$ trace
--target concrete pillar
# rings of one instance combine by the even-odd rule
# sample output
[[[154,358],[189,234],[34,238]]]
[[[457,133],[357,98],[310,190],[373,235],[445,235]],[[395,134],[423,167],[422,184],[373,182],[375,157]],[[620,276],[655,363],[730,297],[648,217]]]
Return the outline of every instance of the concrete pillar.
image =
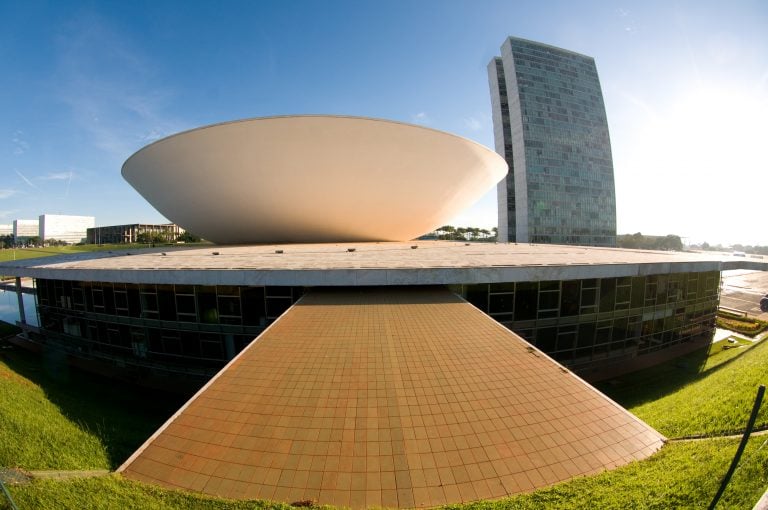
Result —
[[[18,302],[20,321],[21,324],[26,324],[26,320],[22,290],[21,277],[16,277],[15,281],[16,287],[16,291]]]
[[[231,334],[224,335],[225,347],[225,351],[227,360],[231,360],[235,357],[235,353],[234,336]]]

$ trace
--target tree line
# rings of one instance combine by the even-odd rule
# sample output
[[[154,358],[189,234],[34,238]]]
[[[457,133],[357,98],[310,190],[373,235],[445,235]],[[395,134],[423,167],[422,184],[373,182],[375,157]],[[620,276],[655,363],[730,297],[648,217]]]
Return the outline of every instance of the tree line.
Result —
[[[175,237],[167,233],[159,232],[142,232],[137,235],[136,242],[140,244],[161,244],[175,242],[192,243],[200,242],[202,239],[198,236],[190,232],[185,232]]]
[[[158,233],[143,232],[137,235],[136,242],[140,244],[164,244],[177,242],[180,243],[195,243],[203,241],[200,237],[190,232],[185,232],[178,236]],[[21,240],[17,241],[12,234],[0,235],[0,248],[4,249],[25,247],[54,246],[65,246],[71,244],[66,241],[49,238],[43,243],[39,236],[26,237]]]
[[[768,255],[768,246],[760,245],[749,245],[735,244],[731,246],[724,246],[720,244],[712,245],[706,242],[702,243],[697,245],[691,245],[691,248],[706,251],[738,251],[746,253],[764,255]]]
[[[675,235],[657,236],[644,235],[639,232],[632,234],[617,235],[617,247],[631,249],[656,250],[666,250],[683,251],[683,244],[680,236]]]
[[[490,230],[484,228],[472,227],[455,227],[451,225],[445,225],[433,231],[428,237],[440,240],[476,241],[483,242],[496,242],[498,230],[495,226]]]

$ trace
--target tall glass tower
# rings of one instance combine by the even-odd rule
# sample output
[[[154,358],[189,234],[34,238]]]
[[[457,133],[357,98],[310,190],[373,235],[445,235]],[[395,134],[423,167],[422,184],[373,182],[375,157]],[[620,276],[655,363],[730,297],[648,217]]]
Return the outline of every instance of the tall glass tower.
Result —
[[[496,151],[507,159],[510,171],[506,178],[498,184],[499,241],[604,246],[615,246],[616,235],[615,189],[608,126],[602,94],[594,59],[574,52],[510,36],[501,47],[501,57],[496,57],[488,64]]]

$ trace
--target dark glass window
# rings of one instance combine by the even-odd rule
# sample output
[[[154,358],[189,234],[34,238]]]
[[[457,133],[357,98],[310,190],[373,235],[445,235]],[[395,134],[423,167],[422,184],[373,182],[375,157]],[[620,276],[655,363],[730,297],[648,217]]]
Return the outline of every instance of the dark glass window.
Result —
[[[489,297],[489,314],[511,314],[514,310],[514,294],[511,293],[507,294],[491,294]]]
[[[197,304],[199,312],[199,317],[201,322],[211,324],[219,323],[215,290],[210,287],[199,286],[196,290]]]
[[[634,309],[635,308],[641,308],[644,304],[645,278],[641,277],[632,277],[632,290],[630,307]]]
[[[159,309],[159,318],[163,320],[174,321],[176,320],[176,311],[174,291],[173,286],[169,285],[158,285],[157,292],[157,297]]]
[[[158,308],[157,295],[153,293],[152,294],[143,292],[140,294],[142,317],[147,318],[158,318]]]
[[[127,291],[123,290],[115,290],[114,294],[115,306],[116,310],[128,312],[128,296]]]
[[[245,325],[264,326],[266,323],[266,313],[264,297],[264,287],[248,287],[241,290],[242,298],[242,312],[243,322]]]
[[[104,312],[104,299],[103,292],[101,288],[92,288],[92,295],[93,305],[94,311],[100,312]]]
[[[551,353],[555,350],[557,335],[557,327],[549,327],[547,328],[539,328],[536,334],[536,345],[538,348],[546,353]]]
[[[576,344],[577,332],[577,326],[574,325],[570,326],[562,326],[559,328],[557,342],[557,351],[569,351],[573,350]]]
[[[201,353],[198,333],[194,332],[180,332],[179,336],[181,344],[182,353],[187,356],[199,357]]]
[[[275,319],[282,315],[291,305],[293,301],[289,298],[271,298],[266,299],[266,303],[267,319]]]
[[[616,278],[606,278],[601,280],[600,285],[600,305],[599,312],[611,312],[614,310],[616,293]]]
[[[580,283],[578,280],[571,280],[569,281],[563,281],[562,286],[560,309],[560,316],[563,317],[578,315],[579,311],[579,305]]]
[[[515,289],[515,282],[503,282],[501,283],[491,283],[489,289],[489,293],[513,293]]]
[[[219,295],[218,298],[218,302],[219,312],[220,316],[234,316],[238,317],[241,315],[240,308],[240,298],[236,296],[223,296]]]
[[[488,296],[488,284],[480,284],[478,285],[466,285],[466,300],[484,312],[489,313]]]
[[[657,278],[654,274],[650,276],[646,277],[645,290],[645,297],[644,306],[651,306],[655,305],[656,301],[657,287]]]
[[[176,301],[177,317],[178,321],[196,322],[197,320],[195,295],[177,294],[175,297]]]
[[[626,277],[624,278],[618,278],[616,282],[616,300],[615,309],[619,310],[624,309],[629,309],[632,291],[632,282],[630,277]]]
[[[518,321],[535,319],[537,312],[538,290],[538,282],[520,282],[516,285],[515,302],[515,320]]]
[[[559,290],[541,290],[539,294],[538,313],[538,318],[554,318],[558,317],[560,296]],[[543,288],[543,281],[542,286]]]
[[[200,334],[202,356],[206,358],[219,359],[224,359],[224,352],[222,344],[222,340],[218,335],[210,334]]]
[[[177,332],[170,332],[166,331],[162,336],[163,348],[163,352],[169,354],[179,355],[183,354],[183,351],[181,341]]]

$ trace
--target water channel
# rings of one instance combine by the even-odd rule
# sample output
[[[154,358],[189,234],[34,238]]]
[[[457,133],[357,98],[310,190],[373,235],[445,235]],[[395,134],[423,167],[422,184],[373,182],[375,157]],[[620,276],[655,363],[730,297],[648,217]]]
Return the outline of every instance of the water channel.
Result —
[[[0,290],[0,320],[14,325],[20,318],[17,295],[14,291]],[[36,310],[35,295],[24,293],[22,296],[24,305],[24,309],[27,323],[35,326],[39,326],[38,316]]]

